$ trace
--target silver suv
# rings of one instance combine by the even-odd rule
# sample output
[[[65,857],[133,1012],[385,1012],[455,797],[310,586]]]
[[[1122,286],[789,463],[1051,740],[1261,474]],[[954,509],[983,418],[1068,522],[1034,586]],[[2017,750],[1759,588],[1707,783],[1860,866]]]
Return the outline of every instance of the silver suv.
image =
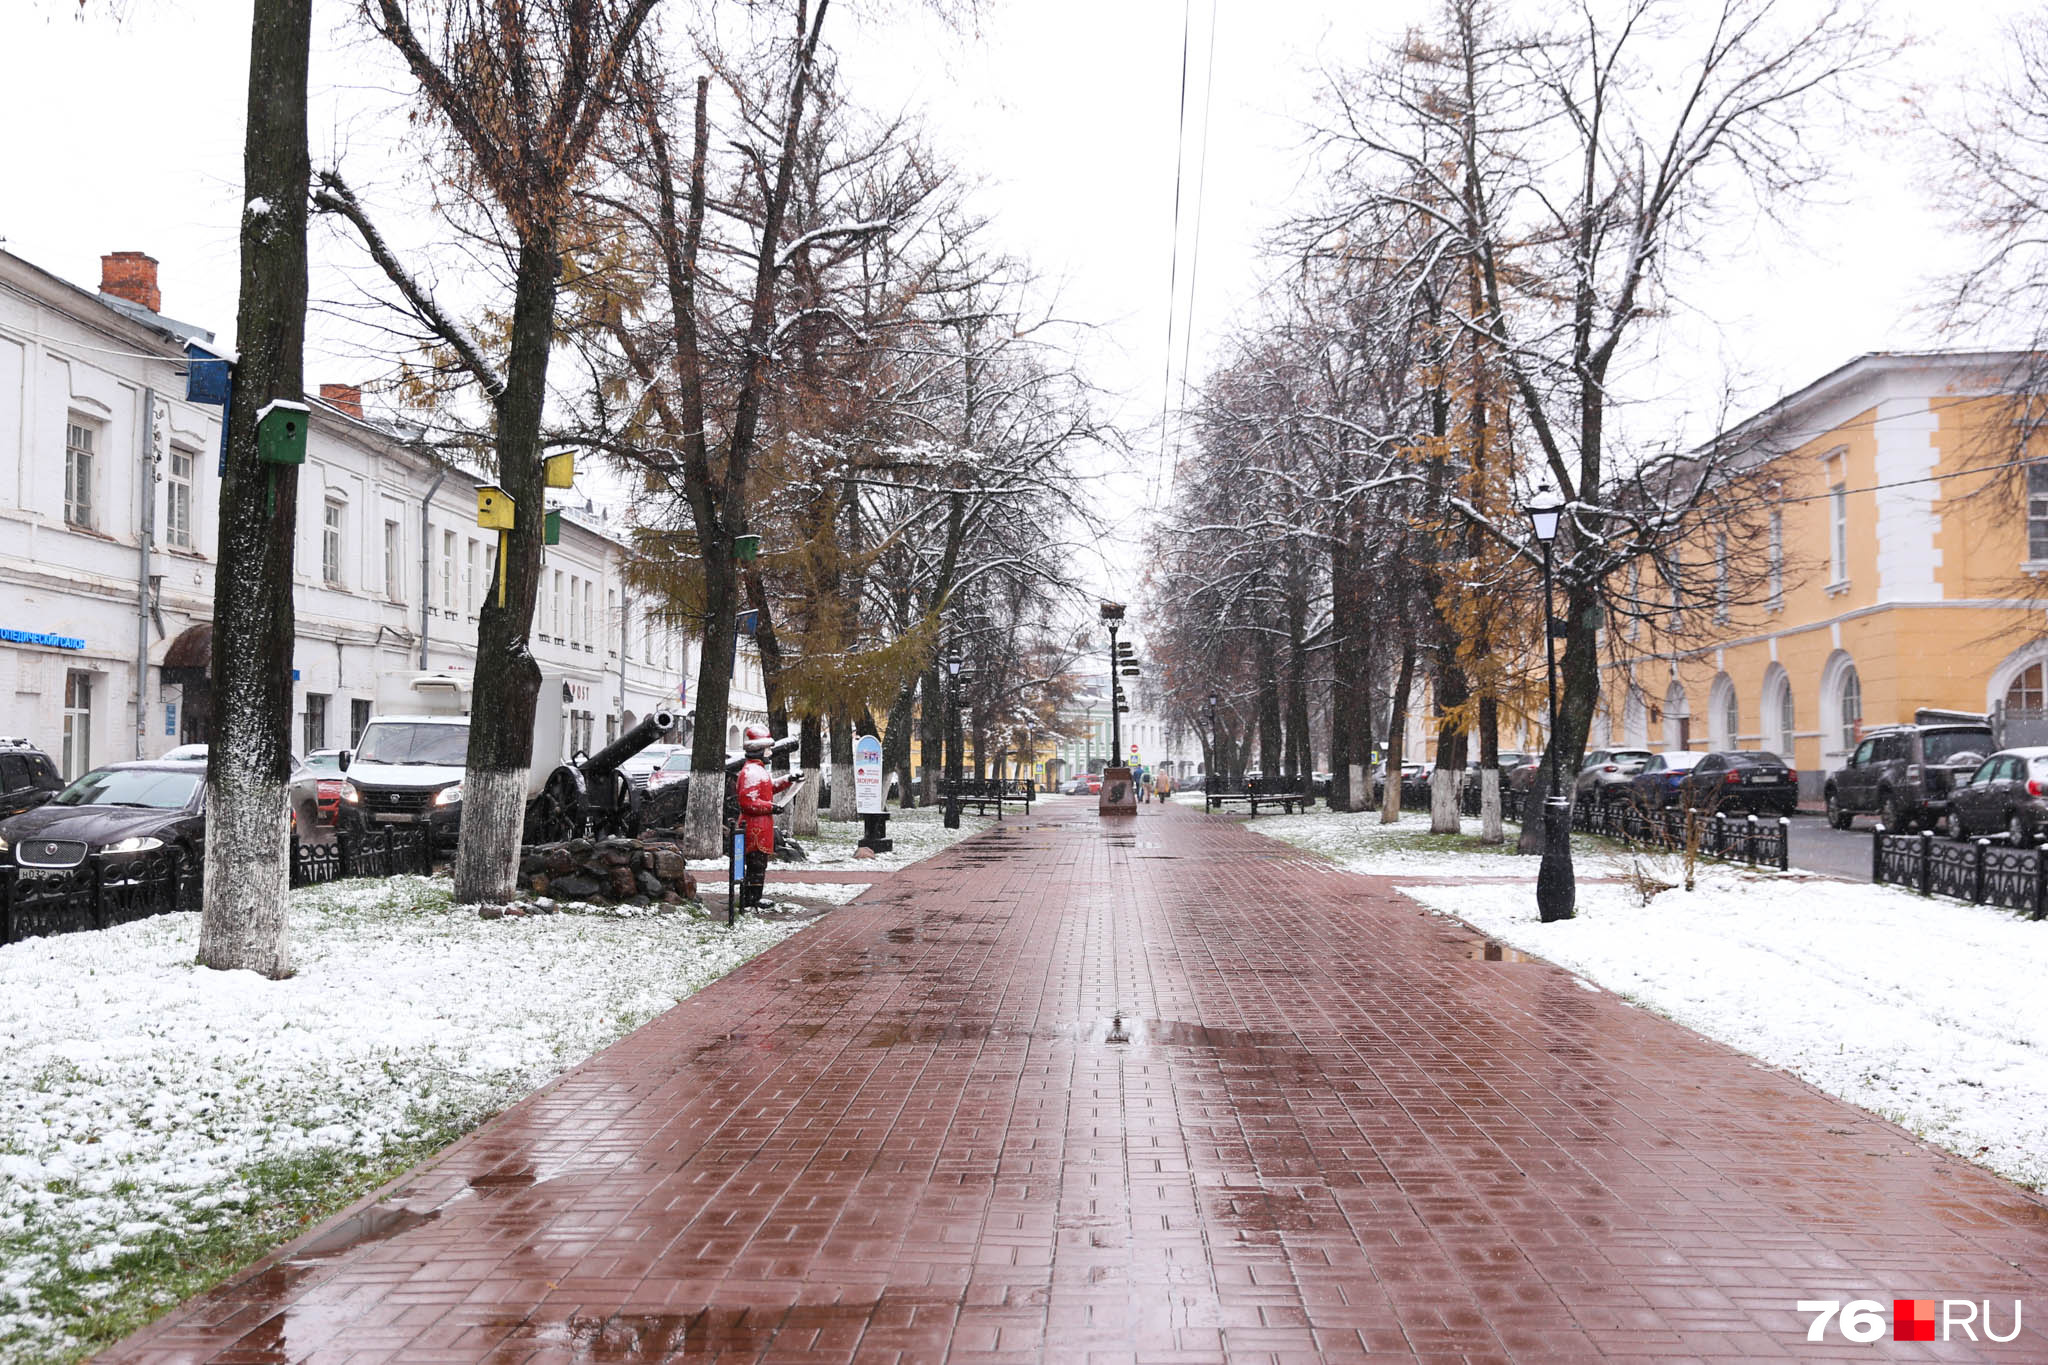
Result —
[[[1602,804],[1626,800],[1630,797],[1632,777],[1643,770],[1653,755],[1649,749],[1596,749],[1587,753],[1581,769],[1574,780],[1573,794],[1575,802],[1589,800]]]

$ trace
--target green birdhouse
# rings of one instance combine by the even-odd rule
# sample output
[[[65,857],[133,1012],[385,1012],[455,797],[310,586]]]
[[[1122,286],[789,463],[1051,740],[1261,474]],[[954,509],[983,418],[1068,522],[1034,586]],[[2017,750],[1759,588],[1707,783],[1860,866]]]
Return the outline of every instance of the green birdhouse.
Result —
[[[561,539],[562,513],[558,510],[550,510],[545,513],[544,522],[544,545],[559,545]]]
[[[309,409],[304,403],[288,400],[274,400],[263,407],[257,415],[257,446],[259,462],[276,465],[303,465],[306,455]]]
[[[738,535],[733,540],[734,559],[739,562],[753,562],[757,560],[760,546],[760,536],[752,534]]]

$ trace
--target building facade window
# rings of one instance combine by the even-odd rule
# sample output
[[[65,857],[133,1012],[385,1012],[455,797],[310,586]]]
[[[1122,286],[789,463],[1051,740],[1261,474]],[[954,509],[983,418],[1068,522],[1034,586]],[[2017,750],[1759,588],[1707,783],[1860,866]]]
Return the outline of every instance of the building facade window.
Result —
[[[2048,562],[2048,462],[2030,464],[2027,468],[2027,505],[2028,561],[2033,562]]]
[[[1669,629],[1674,632],[1683,630],[1682,599],[1682,561],[1677,547],[1673,546],[1668,567],[1669,581]]]
[[[1859,674],[1853,665],[1847,665],[1843,671],[1838,686],[1840,725],[1840,745],[1845,750],[1853,748],[1862,729],[1863,709]]]
[[[1848,578],[1848,519],[1846,486],[1838,483],[1829,489],[1830,541],[1830,587],[1846,583]]]
[[[618,642],[624,638],[623,619],[620,615],[618,594],[616,590],[608,590],[606,611],[607,647],[608,655],[615,656],[619,653]],[[619,627],[619,634],[615,636],[611,632],[615,624]]]
[[[172,447],[169,458],[169,476],[166,487],[164,541],[168,545],[189,549],[192,544],[192,522],[193,488],[195,456],[192,451],[179,447]]]
[[[67,424],[64,499],[64,517],[67,524],[87,528],[95,525],[95,450],[98,432],[95,426],[86,422],[72,421]]]
[[[454,608],[456,547],[457,535],[453,530],[444,530],[442,534],[440,599],[443,611],[452,613]]]
[[[67,670],[62,721],[62,749],[63,775],[67,782],[81,776],[91,769],[92,694],[93,674],[80,670]]]
[[[572,574],[568,580],[568,636],[572,646],[583,640],[583,623],[578,609],[582,591],[582,580],[580,576]]]
[[[2003,702],[2008,709],[2021,709],[2038,710],[2048,704],[2048,695],[2044,695],[2044,669],[2042,664],[2037,662],[2020,671],[2009,686]]]
[[[392,602],[403,602],[405,585],[402,524],[394,519],[385,519],[383,535],[383,571],[386,596]]]
[[[486,542],[484,549],[485,572],[484,579],[484,593],[487,598],[496,592],[498,567],[497,560],[497,548],[495,543]]]
[[[307,693],[305,700],[305,709],[303,723],[303,752],[308,754],[327,747],[327,726],[329,694]]]
[[[1640,559],[1631,562],[1629,570],[1628,585],[1629,615],[1628,638],[1634,640],[1640,637],[1642,613],[1640,597],[1642,570]]]
[[[1731,601],[1730,574],[1728,559],[1728,545],[1726,533],[1718,533],[1716,543],[1715,616],[1717,622],[1725,623],[1730,619]]]
[[[468,615],[474,617],[479,609],[478,576],[480,556],[479,542],[473,537],[467,540],[464,566],[463,597]]]
[[[1784,554],[1783,523],[1782,509],[1775,508],[1770,512],[1769,533],[1768,603],[1771,610],[1782,610]]]
[[[346,510],[345,504],[337,499],[329,498],[324,503],[322,533],[322,564],[323,578],[328,584],[338,586],[343,584],[343,541]]]
[[[372,716],[373,703],[368,699],[356,698],[351,700],[350,735],[350,747],[358,746]]]
[[[551,609],[550,614],[551,632],[555,639],[561,640],[564,630],[564,574],[558,570],[552,573]]]
[[[586,652],[594,652],[596,640],[595,589],[593,580],[585,580],[583,587],[583,630],[582,635],[583,645]]]

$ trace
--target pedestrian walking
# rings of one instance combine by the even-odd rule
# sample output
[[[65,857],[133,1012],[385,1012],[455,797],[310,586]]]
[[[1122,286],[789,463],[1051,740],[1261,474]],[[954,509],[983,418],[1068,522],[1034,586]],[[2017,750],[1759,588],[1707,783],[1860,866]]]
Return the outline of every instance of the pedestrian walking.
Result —
[[[1163,805],[1170,797],[1173,789],[1170,776],[1163,770],[1157,774],[1154,784],[1154,794]]]

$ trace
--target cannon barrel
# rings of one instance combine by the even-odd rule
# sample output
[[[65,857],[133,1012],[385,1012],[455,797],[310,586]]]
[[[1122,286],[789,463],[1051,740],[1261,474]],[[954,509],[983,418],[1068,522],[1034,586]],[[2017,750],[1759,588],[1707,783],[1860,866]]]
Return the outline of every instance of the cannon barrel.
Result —
[[[801,740],[799,736],[791,736],[773,743],[767,756],[771,761],[775,757],[792,752],[799,747]],[[746,761],[743,753],[739,756],[727,757],[723,770],[729,775],[736,774]]]
[[[622,763],[656,742],[660,735],[677,725],[677,717],[669,711],[658,710],[649,714],[613,742],[577,765],[586,776],[594,776],[615,770]]]

